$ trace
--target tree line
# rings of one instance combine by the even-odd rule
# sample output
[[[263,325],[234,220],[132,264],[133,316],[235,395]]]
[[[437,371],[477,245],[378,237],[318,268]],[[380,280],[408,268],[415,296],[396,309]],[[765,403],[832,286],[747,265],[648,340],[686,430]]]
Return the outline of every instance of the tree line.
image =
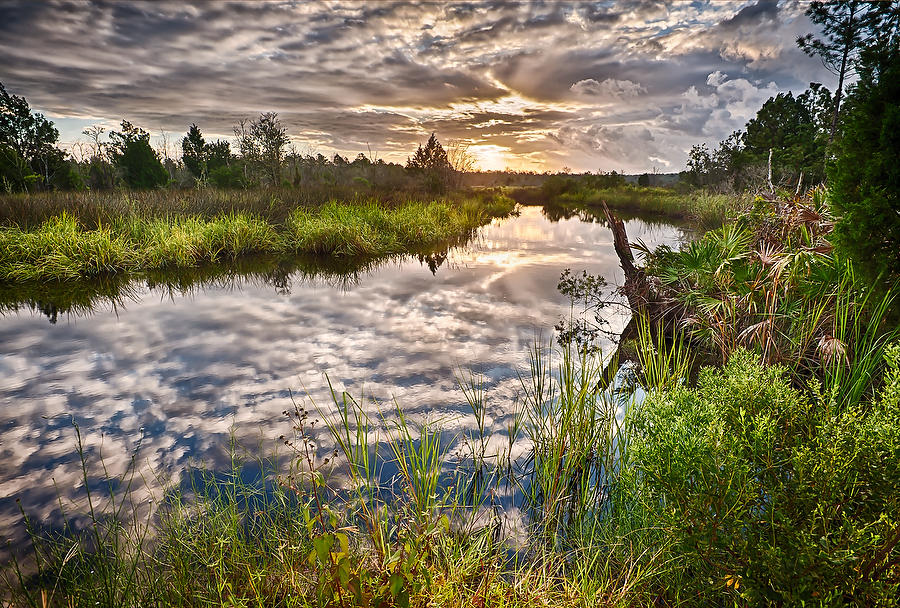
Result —
[[[416,188],[437,194],[459,185],[459,174],[474,169],[474,161],[464,144],[453,144],[446,150],[433,133],[424,145],[419,145],[406,164],[388,163],[373,155],[360,153],[352,160],[339,154],[328,158],[321,154],[300,154],[291,144],[286,127],[275,112],[264,113],[254,119],[241,121],[233,127],[236,151],[228,140],[206,140],[197,124],[191,124],[181,141],[181,157],[177,161],[151,147],[150,132],[124,119],[119,129],[108,131],[98,124],[82,131],[88,139],[88,153],[78,159],[59,148],[59,132],[50,120],[31,109],[24,97],[10,94],[0,82],[0,192],[33,192],[43,190],[109,190],[114,188],[149,189],[172,185],[186,187],[209,185],[222,188],[246,188],[264,186],[303,186],[312,190],[344,186],[392,191]]]
[[[891,63],[891,49],[895,46],[900,12],[900,2],[811,2],[805,14],[822,29],[819,38],[810,33],[797,39],[797,46],[808,55],[819,58],[823,64],[839,81],[833,93],[819,83],[811,83],[808,89],[796,96],[789,92],[771,97],[745,126],[720,142],[714,150],[701,143],[692,147],[681,179],[691,185],[721,191],[739,191],[771,185],[797,190],[826,181],[829,162],[836,160],[839,151],[834,142],[842,137],[848,113],[854,111],[854,99],[866,93],[865,83],[875,77],[879,66]],[[859,79],[846,91],[845,82],[853,76]]]

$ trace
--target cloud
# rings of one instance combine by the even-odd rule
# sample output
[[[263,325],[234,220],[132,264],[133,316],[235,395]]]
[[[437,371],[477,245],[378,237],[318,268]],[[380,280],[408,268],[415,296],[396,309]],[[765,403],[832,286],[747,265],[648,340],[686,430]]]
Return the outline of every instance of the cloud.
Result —
[[[569,89],[577,94],[588,97],[597,97],[618,100],[631,98],[646,92],[646,88],[636,83],[629,80],[620,80],[612,78],[606,79],[600,82],[592,78],[581,80],[573,84]]]
[[[593,158],[577,156],[550,135],[562,132],[588,132],[593,123],[608,129],[594,129],[596,136],[615,133],[608,128],[650,129],[664,159],[673,166],[682,166],[688,147],[684,133],[725,137],[723,116],[699,125],[692,108],[681,111],[684,93],[694,86],[699,95],[726,94],[706,79],[716,71],[766,91],[802,90],[811,80],[832,83],[819,64],[796,50],[793,39],[813,28],[796,2],[676,3],[630,0],[612,4],[592,2],[326,2],[120,2],[51,0],[40,2],[10,0],[0,5],[0,51],[4,58],[4,85],[50,116],[115,124],[125,117],[155,133],[163,129],[178,137],[194,121],[210,137],[228,137],[236,120],[269,110],[280,113],[297,145],[351,155],[370,147],[388,160],[403,160],[431,127],[440,126],[439,137],[463,137],[471,143],[509,148],[506,164],[536,168],[590,168]],[[492,120],[483,118],[509,99],[524,100],[522,107]],[[645,171],[636,154],[619,160],[627,171]],[[78,138],[80,130],[63,122],[63,140]],[[682,118],[665,119],[673,108]]]

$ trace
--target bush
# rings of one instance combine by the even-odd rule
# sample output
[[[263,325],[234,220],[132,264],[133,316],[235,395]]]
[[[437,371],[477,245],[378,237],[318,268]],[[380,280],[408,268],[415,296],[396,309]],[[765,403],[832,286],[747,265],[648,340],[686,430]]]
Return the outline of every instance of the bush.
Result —
[[[670,548],[676,576],[665,583],[673,597],[706,603],[725,598],[740,605],[891,605],[900,590],[898,582],[900,502],[900,347],[887,351],[889,367],[880,399],[841,411],[834,396],[814,389],[804,394],[790,386],[781,367],[762,367],[748,351],[737,351],[723,369],[704,368],[695,389],[681,388],[652,394],[634,416],[634,437],[629,449],[632,498],[642,503]]]
[[[220,166],[210,171],[208,179],[211,184],[217,187],[224,188],[239,188],[244,187],[245,183],[241,169],[239,167],[227,166]]]

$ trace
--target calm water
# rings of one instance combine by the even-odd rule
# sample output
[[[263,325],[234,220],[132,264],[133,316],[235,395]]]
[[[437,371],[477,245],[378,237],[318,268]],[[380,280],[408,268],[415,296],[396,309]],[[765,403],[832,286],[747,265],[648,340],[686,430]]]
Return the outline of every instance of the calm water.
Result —
[[[539,207],[524,207],[520,216],[493,222],[468,243],[432,260],[399,259],[344,279],[312,279],[298,272],[271,279],[238,276],[180,290],[148,286],[146,281],[125,287],[116,302],[101,299],[93,306],[47,315],[26,305],[12,311],[8,294],[0,324],[0,538],[22,539],[17,498],[29,514],[53,523],[58,517],[58,495],[67,501],[83,494],[72,421],[79,423],[91,459],[101,454],[113,474],[123,471],[137,447],[139,469],[147,476],[175,476],[197,461],[210,468],[226,467],[229,436],[253,452],[270,452],[290,427],[282,412],[291,407],[291,391],[301,399],[307,393],[321,405],[329,404],[326,374],[337,389],[380,400],[388,410],[393,397],[410,417],[440,421],[450,434],[467,429],[466,405],[456,379],[460,371],[481,373],[487,386],[489,412],[500,425],[519,389],[518,371],[528,370],[528,351],[538,337],[549,343],[554,323],[570,313],[569,301],[555,290],[561,273],[565,268],[604,275],[612,285],[622,281],[609,230],[602,224],[575,217],[564,219]],[[629,236],[651,245],[678,242],[685,234],[675,226],[632,219],[626,223]],[[627,320],[622,312],[612,312],[612,329],[621,329]]]

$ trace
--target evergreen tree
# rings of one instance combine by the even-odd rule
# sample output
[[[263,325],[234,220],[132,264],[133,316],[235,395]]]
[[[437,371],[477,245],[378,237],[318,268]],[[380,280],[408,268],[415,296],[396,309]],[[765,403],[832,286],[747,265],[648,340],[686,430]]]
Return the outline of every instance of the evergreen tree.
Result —
[[[169,175],[149,141],[149,133],[127,121],[122,120],[122,131],[118,132],[114,131],[110,132],[110,154],[113,164],[119,168],[126,183],[129,187],[137,189],[147,189],[165,185],[168,181]]]
[[[856,73],[863,49],[885,43],[885,33],[896,28],[900,15],[900,3],[895,1],[871,2],[853,0],[848,2],[811,2],[806,11],[806,15],[821,28],[821,38],[811,34],[798,38],[797,43],[800,49],[810,56],[818,56],[826,68],[839,78],[836,90],[828,139],[828,146],[832,143],[838,128],[841,102],[846,78]]]
[[[205,157],[206,143],[199,128],[196,124],[191,124],[186,135],[182,140],[182,160],[186,168],[197,178],[201,179],[207,174],[208,170]]]
[[[407,169],[418,169],[434,171],[451,171],[452,169],[448,156],[442,145],[438,142],[434,133],[432,133],[424,147],[419,145],[413,157],[407,161]]]
[[[215,172],[221,176],[221,169],[228,166],[231,160],[230,144],[222,139],[214,142],[206,142],[197,124],[192,124],[182,142],[182,159],[187,169],[198,179],[206,179]]]
[[[900,104],[900,50],[896,42],[887,48],[873,49],[861,62],[859,80],[848,96],[841,140],[837,142],[836,156],[828,168],[831,204],[839,218],[832,237],[839,250],[858,262],[857,269],[874,277],[881,274],[891,280],[900,278]]]

